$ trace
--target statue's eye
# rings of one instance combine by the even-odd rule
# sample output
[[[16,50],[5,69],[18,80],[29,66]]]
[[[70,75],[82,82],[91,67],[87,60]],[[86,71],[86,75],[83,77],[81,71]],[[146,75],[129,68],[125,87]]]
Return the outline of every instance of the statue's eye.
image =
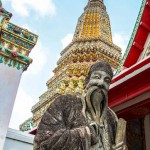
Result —
[[[100,76],[94,76],[95,79],[100,79]]]
[[[111,82],[110,78],[105,78],[105,82],[110,83]]]

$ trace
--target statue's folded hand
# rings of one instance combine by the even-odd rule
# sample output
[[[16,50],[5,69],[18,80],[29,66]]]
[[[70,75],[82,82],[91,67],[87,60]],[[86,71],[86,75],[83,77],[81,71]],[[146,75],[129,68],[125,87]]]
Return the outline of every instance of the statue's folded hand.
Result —
[[[127,146],[125,146],[127,145],[123,143],[125,142],[121,142],[117,144],[112,147],[113,150],[128,150]]]
[[[90,124],[89,128],[91,133],[91,145],[94,145],[98,143],[99,142],[98,129],[97,125],[95,124]]]

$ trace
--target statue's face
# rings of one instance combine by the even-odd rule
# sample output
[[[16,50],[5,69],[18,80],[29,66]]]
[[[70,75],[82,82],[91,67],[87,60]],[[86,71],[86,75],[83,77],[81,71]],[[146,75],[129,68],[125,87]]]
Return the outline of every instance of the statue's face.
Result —
[[[103,71],[97,70],[99,71],[93,71],[91,75],[90,79],[87,85],[86,86],[86,90],[87,90],[92,86],[96,86],[101,89],[106,90],[104,91],[108,92],[111,81],[111,76],[107,73]]]

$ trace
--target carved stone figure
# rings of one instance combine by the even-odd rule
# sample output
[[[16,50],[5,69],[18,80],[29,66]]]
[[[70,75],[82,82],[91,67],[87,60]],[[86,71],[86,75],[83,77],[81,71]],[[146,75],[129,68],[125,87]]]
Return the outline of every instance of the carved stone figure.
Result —
[[[34,140],[34,150],[125,150],[127,149],[125,144],[122,140],[116,143],[116,137],[117,125],[118,119],[114,112],[108,107],[108,91],[111,81],[113,74],[112,70],[109,64],[105,62],[99,62],[91,66],[88,75],[85,80],[85,88],[84,92],[82,96],[76,95],[62,95],[57,98],[54,102],[47,110],[44,115],[37,129],[37,133]]]

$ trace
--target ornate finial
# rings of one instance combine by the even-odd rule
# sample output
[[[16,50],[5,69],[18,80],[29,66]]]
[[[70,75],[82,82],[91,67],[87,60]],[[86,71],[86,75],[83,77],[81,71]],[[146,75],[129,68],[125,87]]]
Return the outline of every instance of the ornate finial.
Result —
[[[0,1],[0,7],[2,7],[2,3],[1,0]]]
[[[2,1],[0,0],[0,12],[5,14],[9,16],[10,18],[12,15],[12,13],[10,13],[4,9],[2,5]]]
[[[97,2],[98,1],[103,3],[103,0],[89,0],[89,2]]]

